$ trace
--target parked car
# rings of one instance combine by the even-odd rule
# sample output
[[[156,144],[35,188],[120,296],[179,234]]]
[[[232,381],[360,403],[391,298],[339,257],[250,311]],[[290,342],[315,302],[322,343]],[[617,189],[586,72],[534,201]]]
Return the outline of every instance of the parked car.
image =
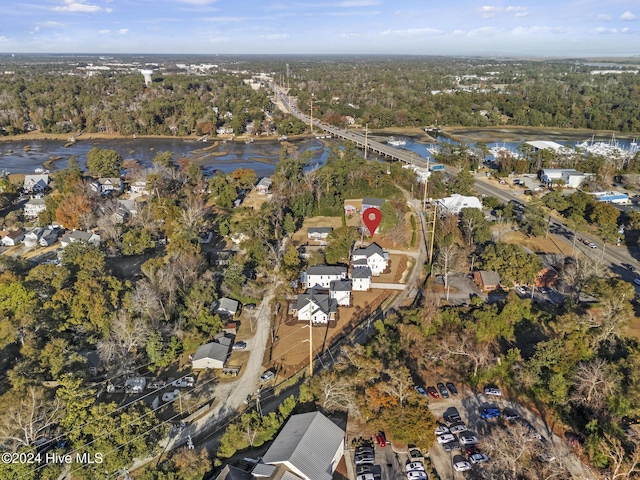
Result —
[[[501,413],[499,409],[495,407],[487,407],[489,408],[484,408],[480,409],[480,414],[481,418],[486,419],[496,418],[501,416]]]
[[[462,420],[457,409],[454,407],[450,407],[444,412],[443,417],[445,422],[450,425],[452,424],[461,422]]]
[[[591,242],[589,242],[588,246],[593,249],[596,249],[597,247],[597,245],[595,243]]]
[[[191,376],[185,376],[185,377],[175,380],[172,382],[172,386],[182,388],[190,388],[194,386],[195,384],[195,378]]]
[[[163,402],[171,402],[175,400],[179,395],[180,391],[176,389],[172,392],[167,392],[163,394],[161,398]]]
[[[484,388],[484,393],[485,395],[494,396],[501,396],[502,394],[500,389],[496,387],[490,386]]]
[[[386,438],[384,431],[380,431],[376,434],[375,438],[378,445],[382,448],[386,447],[387,443]]]
[[[411,462],[413,463],[408,463],[406,466],[406,470],[409,471],[423,471],[424,473],[425,469],[424,464],[421,462]]]
[[[414,447],[416,446],[409,445],[409,463],[412,462],[419,461],[423,461],[424,457],[424,456],[420,450],[420,449]]]
[[[460,444],[458,440],[457,439],[450,442],[448,442],[442,445],[445,452],[450,452],[454,450],[459,450],[460,448]]]
[[[437,388],[442,398],[449,398],[449,393],[447,389],[443,383],[437,383]]]
[[[426,398],[428,398],[428,397],[427,393],[424,388],[418,385],[414,385],[414,388],[418,394]]]
[[[527,292],[526,292],[525,288],[521,286],[514,287],[518,293],[522,295],[526,295]]]
[[[458,395],[458,393],[457,389],[453,383],[451,382],[447,382],[446,385],[447,388],[451,394],[451,395],[456,396]]]
[[[637,279],[634,279],[634,283],[638,285],[640,285],[640,280],[639,278],[635,278]]]
[[[265,382],[275,377],[275,373],[272,369],[268,369],[270,370],[265,371],[260,378],[261,382]]]
[[[455,470],[459,472],[466,471],[470,470],[472,467],[470,463],[462,456],[460,455],[456,455],[453,460],[453,465]]]
[[[478,437],[474,435],[469,432],[465,432],[460,434],[459,438],[460,442],[464,445],[470,445],[478,443]]]
[[[356,479],[357,480],[375,480],[375,477],[373,473],[372,472],[368,472],[357,476]]]
[[[450,433],[455,434],[461,432],[467,431],[467,427],[463,422],[459,422],[454,424],[450,425],[449,429]]]
[[[439,435],[437,438],[437,443],[442,444],[450,442],[456,440],[456,439],[455,435],[451,434],[442,434],[444,435]]]
[[[435,387],[431,386],[428,386],[426,390],[429,395],[433,398],[435,399],[439,398],[439,394]]]
[[[477,453],[481,453],[479,448],[477,444],[473,444],[465,446],[465,453],[468,455],[472,455]]]
[[[540,287],[539,290],[540,293],[545,294],[548,292],[548,289],[544,287]]]
[[[371,473],[373,473],[373,469],[371,464],[361,464],[356,466],[356,475],[366,474]]]
[[[243,341],[238,341],[240,342],[236,342],[232,347],[232,350],[236,351],[238,350],[242,350],[246,349],[247,345],[247,343]]]
[[[472,464],[476,464],[488,462],[489,458],[486,454],[480,453],[474,453],[469,456],[469,460],[470,460]]]
[[[374,455],[371,453],[364,453],[360,454],[356,454],[355,457],[355,463],[356,465],[367,464],[374,464],[375,460]]]
[[[165,387],[166,387],[167,383],[165,380],[161,379],[156,379],[156,380],[148,384],[148,388],[151,389],[161,389]]]
[[[502,416],[508,421],[512,422],[516,420],[520,417],[519,413],[515,410],[511,408],[504,408],[502,412]]]
[[[449,433],[451,433],[449,428],[443,425],[439,425],[435,430],[435,435],[437,436]]]
[[[410,471],[406,473],[407,479],[408,480],[427,480],[428,478],[425,472],[423,471]]]

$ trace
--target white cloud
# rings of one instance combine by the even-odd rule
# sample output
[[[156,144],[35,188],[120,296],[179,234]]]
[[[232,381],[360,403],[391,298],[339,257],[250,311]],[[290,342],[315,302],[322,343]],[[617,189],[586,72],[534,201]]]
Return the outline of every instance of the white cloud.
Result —
[[[481,37],[492,36],[503,32],[504,30],[500,28],[492,27],[483,27],[469,31],[467,35],[470,37]]]
[[[526,7],[520,6],[508,6],[505,11],[509,13],[513,13],[515,17],[523,17],[528,15],[529,13]]]
[[[628,21],[633,21],[637,19],[636,15],[629,11],[625,11],[620,17],[621,20]]]
[[[481,15],[484,18],[489,18],[493,17],[501,10],[499,7],[491,6],[483,6],[477,9],[477,10]]]
[[[596,16],[596,20],[599,21],[611,21],[612,19],[613,18],[609,15],[605,14],[600,14]]]
[[[249,17],[235,17],[229,16],[225,17],[221,16],[222,17],[209,17],[204,20],[212,22],[226,23],[243,22],[251,20],[251,18]]]
[[[83,0],[64,0],[64,6],[58,6],[53,8],[54,11],[72,12],[87,13],[95,13],[102,10],[101,6],[88,4]],[[111,8],[106,10],[111,11]]]
[[[631,33],[631,29],[627,27],[623,27],[625,28],[622,28],[621,32],[624,33]]]
[[[499,13],[505,12],[512,14],[516,17],[523,17],[529,14],[527,7],[521,6],[509,6],[505,8],[501,7],[485,5],[481,7],[476,10],[483,18],[490,18],[494,17]]]
[[[521,27],[517,27],[511,30],[511,33],[515,35],[537,35],[556,34],[565,33],[564,29],[560,27],[541,26]]]
[[[267,40],[284,40],[289,38],[289,34],[268,34],[264,35],[260,35],[260,38],[263,38]]]
[[[125,28],[121,28],[123,29],[119,29],[118,32],[119,34],[124,35],[128,33],[129,33],[129,29]]]
[[[386,36],[411,37],[416,37],[432,35],[439,35],[443,33],[443,31],[437,29],[429,28],[422,28],[418,29],[392,30],[388,30],[381,32],[381,35]]]
[[[362,36],[361,34],[357,33],[343,33],[339,36],[342,38],[358,38]]]
[[[452,36],[457,37],[461,37],[465,35],[467,33],[463,30],[457,29],[452,32]]]
[[[51,21],[47,21],[42,24],[42,25],[46,27],[53,28],[61,28],[65,27],[65,25],[59,22]]]
[[[97,32],[102,35],[106,35],[110,34],[110,30],[108,29],[102,29]]]
[[[599,27],[597,28],[592,30],[591,33],[598,34],[613,34],[617,33],[617,29],[613,28]]]
[[[199,6],[206,6],[217,2],[217,0],[178,0],[182,3]]]

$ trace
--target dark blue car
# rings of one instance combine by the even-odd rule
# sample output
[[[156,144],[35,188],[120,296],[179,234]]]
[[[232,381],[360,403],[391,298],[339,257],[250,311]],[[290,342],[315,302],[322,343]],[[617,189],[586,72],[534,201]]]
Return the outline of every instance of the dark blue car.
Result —
[[[488,408],[483,408],[480,410],[480,414],[481,418],[486,419],[496,418],[501,416],[501,413],[499,409],[494,407],[490,407]]]

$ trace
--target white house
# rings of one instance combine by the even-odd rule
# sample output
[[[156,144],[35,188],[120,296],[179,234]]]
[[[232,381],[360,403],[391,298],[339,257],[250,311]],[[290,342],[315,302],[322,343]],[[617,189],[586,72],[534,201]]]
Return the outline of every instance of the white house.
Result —
[[[333,227],[308,227],[308,239],[317,240],[324,240],[328,238],[329,234],[333,231]]]
[[[354,269],[359,268],[367,267],[370,269],[373,276],[378,276],[387,269],[389,255],[375,242],[364,248],[360,248],[353,251],[351,258]]]
[[[375,208],[379,210],[382,205],[386,201],[383,199],[369,197],[365,197],[362,201],[362,209],[363,213],[367,208]]]
[[[336,300],[338,306],[351,306],[351,298],[352,284],[351,280],[333,280],[330,284],[329,294],[331,299]]]
[[[34,218],[38,216],[42,212],[46,210],[46,206],[45,201],[42,195],[33,195],[30,199],[24,206],[23,211],[24,216],[30,218]]]
[[[550,184],[554,182],[554,180],[563,180],[565,186],[571,188],[578,188],[584,180],[589,177],[586,174],[579,172],[574,169],[562,169],[546,168],[541,170],[540,174],[540,178],[543,183]]]
[[[95,234],[93,233],[76,230],[69,233],[64,234],[60,239],[62,248],[66,247],[71,243],[79,241],[90,243],[96,245],[100,245],[100,235]]]
[[[149,195],[149,191],[147,189],[147,182],[145,181],[135,181],[130,184],[130,193],[138,195]]]
[[[193,369],[223,369],[228,357],[232,341],[229,337],[223,336],[217,340],[200,346],[191,358]]]
[[[59,230],[55,229],[47,228],[43,232],[39,239],[40,246],[45,247],[49,246],[57,242],[58,238],[58,234]]]
[[[271,187],[272,181],[270,177],[263,177],[258,183],[255,188],[259,194],[267,194],[269,191]]]
[[[214,312],[220,314],[234,316],[237,314],[239,307],[239,302],[235,300],[225,297],[223,297],[217,301],[212,305]]]
[[[347,271],[346,267],[329,265],[317,265],[308,268],[306,272],[303,272],[301,279],[301,283],[308,289],[315,287],[321,287],[319,288],[329,289],[331,281],[346,279],[347,277]]]
[[[2,238],[2,245],[10,247],[11,246],[15,246],[19,244],[23,240],[24,236],[22,229],[9,232]]]
[[[352,283],[352,291],[367,291],[370,289],[371,279],[372,274],[371,269],[367,266],[363,266],[365,267],[352,268],[350,276]]]
[[[49,182],[49,174],[36,174],[34,175],[25,175],[24,181],[23,188],[24,193],[33,193],[42,192],[48,188]]]
[[[291,416],[262,458],[262,463],[256,465],[252,473],[257,479],[258,475],[258,469],[269,465],[278,467],[278,472],[274,472],[273,478],[312,480],[332,480],[339,463],[343,457],[345,442],[344,438],[345,432],[320,412],[310,412]]]
[[[318,293],[313,289],[310,292],[296,296],[296,300],[291,307],[292,311],[300,321],[307,321],[311,320],[313,324],[318,325],[326,324],[330,321],[334,320],[337,310],[337,301],[331,298],[329,294]]]
[[[30,248],[35,247],[39,245],[39,241],[44,231],[42,228],[34,228],[25,234],[23,242],[26,246]]]
[[[463,196],[459,194],[454,194],[449,197],[442,198],[436,201],[436,205],[441,208],[441,212],[444,212],[448,214],[458,215],[463,208],[474,208],[482,210],[482,203],[477,197],[471,196]]]
[[[107,194],[113,192],[121,192],[123,189],[123,182],[121,178],[117,177],[113,177],[111,178],[99,178],[93,181],[89,186],[96,192],[102,194]]]

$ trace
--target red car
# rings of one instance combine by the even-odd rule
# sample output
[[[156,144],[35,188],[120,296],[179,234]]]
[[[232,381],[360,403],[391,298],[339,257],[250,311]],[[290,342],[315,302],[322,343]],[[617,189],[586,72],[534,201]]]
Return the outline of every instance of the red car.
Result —
[[[436,388],[432,386],[430,386],[426,388],[427,393],[433,398],[435,399],[439,398],[439,394]]]
[[[383,431],[379,431],[376,435],[375,437],[377,444],[381,447],[385,447],[387,443],[386,440],[386,436],[384,432]]]

